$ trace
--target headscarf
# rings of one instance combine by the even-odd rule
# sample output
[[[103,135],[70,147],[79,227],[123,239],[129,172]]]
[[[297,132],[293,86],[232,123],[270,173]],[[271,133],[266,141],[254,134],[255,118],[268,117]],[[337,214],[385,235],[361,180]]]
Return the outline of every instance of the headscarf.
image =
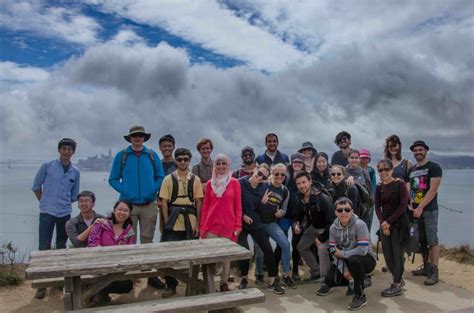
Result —
[[[217,154],[214,160],[213,164],[213,168],[211,181],[211,185],[212,189],[219,199],[225,191],[231,179],[231,173],[230,169],[231,165],[231,160],[227,155],[223,154]],[[216,174],[216,165],[219,160],[224,162],[228,165],[225,173],[221,175]]]

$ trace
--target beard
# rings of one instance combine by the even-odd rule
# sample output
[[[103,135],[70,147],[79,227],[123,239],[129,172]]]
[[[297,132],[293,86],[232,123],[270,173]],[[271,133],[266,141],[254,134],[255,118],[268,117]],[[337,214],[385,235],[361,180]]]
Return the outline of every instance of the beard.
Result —
[[[245,159],[247,160],[243,160],[243,163],[246,165],[250,165],[255,162],[254,161],[253,159],[251,160]]]

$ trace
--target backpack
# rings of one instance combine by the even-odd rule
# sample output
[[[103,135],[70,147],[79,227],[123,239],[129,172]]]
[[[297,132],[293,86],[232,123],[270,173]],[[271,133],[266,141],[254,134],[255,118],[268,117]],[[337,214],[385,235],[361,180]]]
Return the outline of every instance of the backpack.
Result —
[[[119,177],[122,178],[123,178],[122,176],[123,170],[126,164],[127,155],[127,151],[128,150],[124,149],[120,152],[122,152],[121,165],[119,173]],[[153,149],[150,148],[148,153],[153,170],[154,174],[153,178],[154,177],[156,177],[155,160],[154,153]]]
[[[357,182],[354,182],[354,186],[357,188],[358,196],[359,200],[357,204],[357,208],[353,208],[355,209],[353,210],[357,212],[359,217],[363,219],[367,218],[370,211],[370,210],[374,204],[374,202],[372,198],[369,190],[368,187]],[[346,197],[348,197],[348,188],[346,188],[346,192],[345,193]]]
[[[190,201],[190,202],[194,204],[194,187],[195,175],[191,173],[190,174],[190,179],[188,182],[187,191],[188,195],[184,195],[178,196],[178,191],[179,187],[178,184],[178,180],[176,176],[176,173],[172,173],[171,175],[173,187],[172,188],[172,193],[171,198],[169,202],[171,206],[177,199],[178,198],[185,198],[187,197]]]
[[[319,191],[324,194],[328,196],[331,203],[334,203],[333,199],[334,193],[322,184],[319,182],[314,182],[313,184],[318,190]]]

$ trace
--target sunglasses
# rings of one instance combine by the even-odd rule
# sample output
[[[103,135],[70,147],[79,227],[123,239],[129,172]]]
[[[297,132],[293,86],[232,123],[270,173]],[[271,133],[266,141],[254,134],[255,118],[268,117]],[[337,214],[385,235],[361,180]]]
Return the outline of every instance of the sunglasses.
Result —
[[[338,172],[333,172],[332,171],[331,176],[342,176],[342,173]]]
[[[244,154],[243,157],[245,158],[249,157],[253,157],[253,155],[251,154]]]
[[[267,180],[268,178],[269,177],[265,175],[261,172],[259,171],[258,170],[257,175],[263,179],[263,180]]]
[[[287,175],[284,173],[274,173],[273,176],[278,177],[284,177]]]
[[[344,208],[340,208],[336,209],[337,214],[338,213],[342,213],[344,212],[348,213],[352,211],[353,210],[349,207],[342,207]]]
[[[129,136],[131,137],[134,138],[132,137],[137,137],[141,138],[145,137],[145,134],[141,133],[136,133]]]
[[[339,144],[340,143],[343,141],[347,141],[350,139],[347,137],[343,137],[339,140]]]
[[[180,163],[181,162],[189,162],[190,159],[185,157],[183,158],[178,158],[180,157],[176,158],[176,162]]]
[[[391,169],[389,168],[378,168],[378,172],[380,173],[385,172],[390,172]]]

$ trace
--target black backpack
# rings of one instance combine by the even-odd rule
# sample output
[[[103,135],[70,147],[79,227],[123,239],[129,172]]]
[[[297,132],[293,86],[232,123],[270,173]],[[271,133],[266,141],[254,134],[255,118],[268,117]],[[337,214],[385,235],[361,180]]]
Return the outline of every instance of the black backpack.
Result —
[[[179,187],[178,184],[178,180],[176,176],[176,172],[175,172],[171,174],[172,182],[173,183],[171,199],[170,198],[169,202],[171,205],[179,198],[185,198],[187,197],[190,201],[190,202],[194,204],[194,187],[195,175],[191,173],[190,174],[190,179],[188,182],[187,191],[187,195],[182,195],[178,196],[178,191]]]
[[[374,203],[369,190],[366,186],[354,181],[354,185],[357,189],[358,195],[359,200],[357,204],[357,208],[354,208],[360,218],[365,219],[368,215]],[[346,188],[346,192],[345,193],[346,197],[348,197],[348,188]]]

